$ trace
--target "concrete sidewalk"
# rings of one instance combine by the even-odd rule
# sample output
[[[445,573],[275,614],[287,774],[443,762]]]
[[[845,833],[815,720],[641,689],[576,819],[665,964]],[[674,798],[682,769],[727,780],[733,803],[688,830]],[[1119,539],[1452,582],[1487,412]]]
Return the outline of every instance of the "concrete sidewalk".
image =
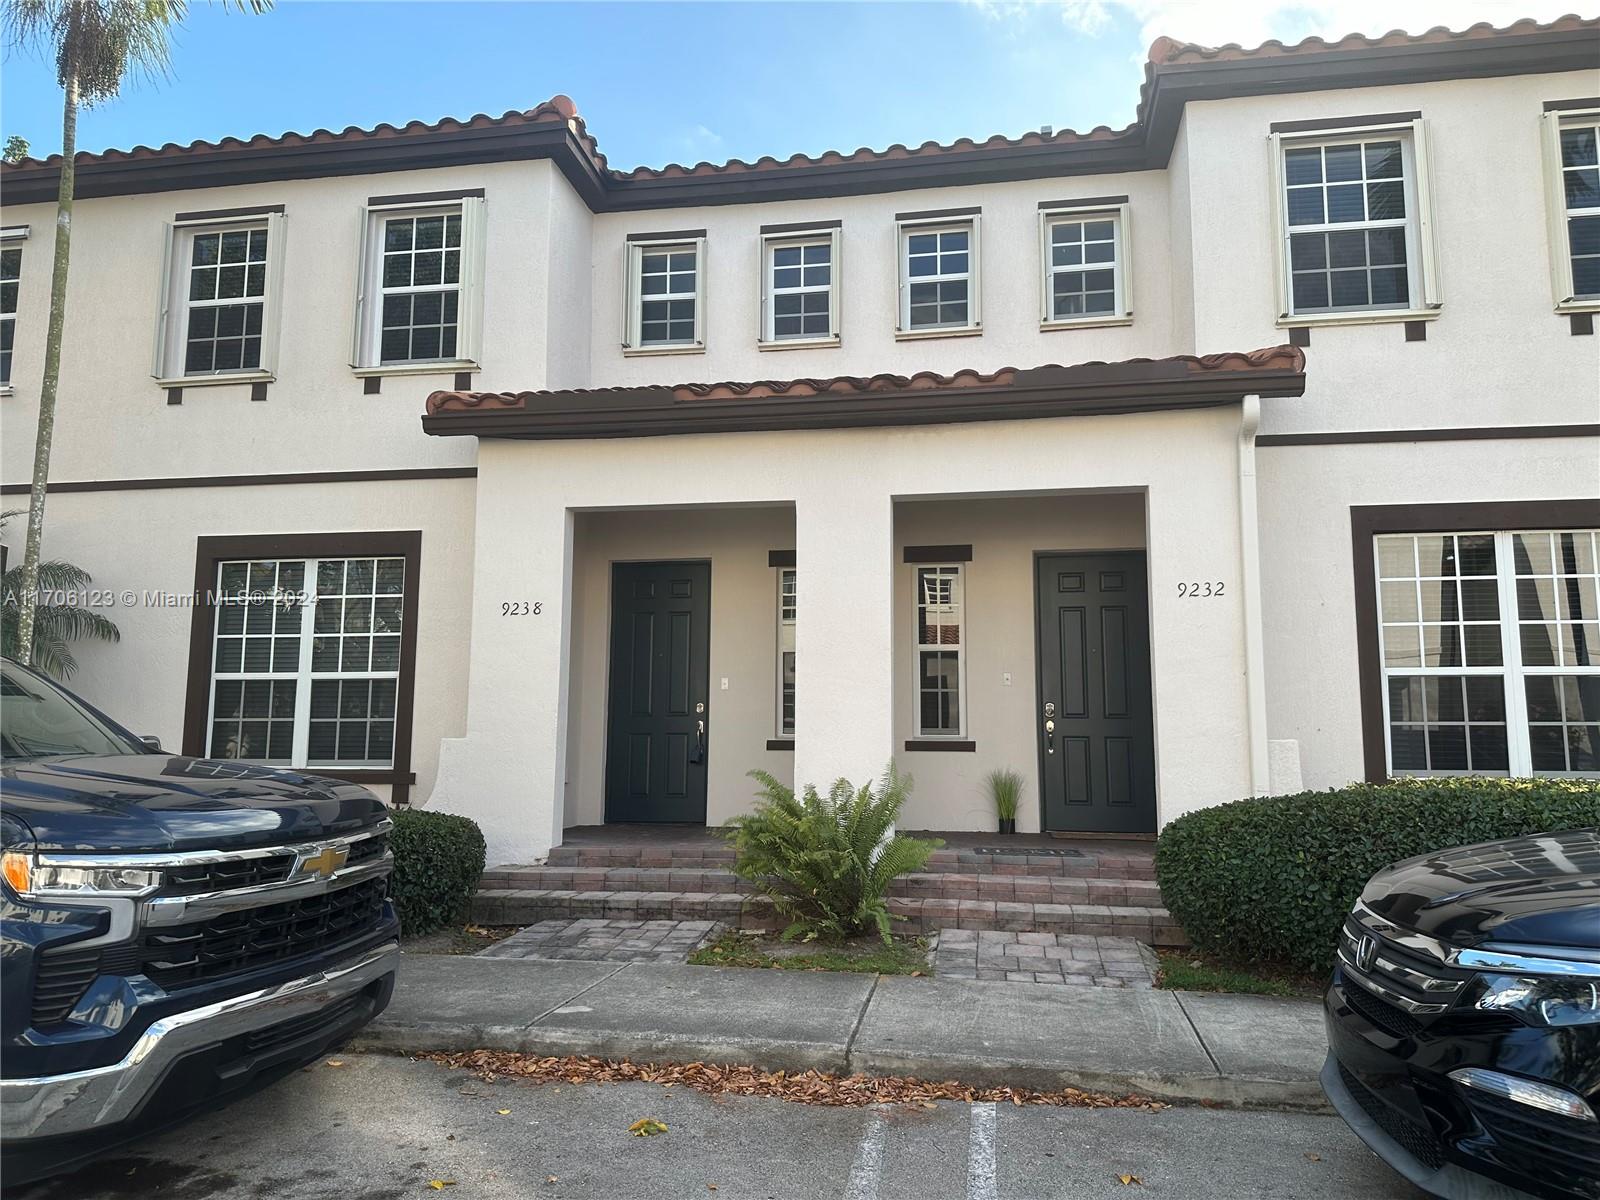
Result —
[[[573,1054],[650,1061],[749,1063],[768,1070],[858,1072],[1050,1089],[1072,1087],[1259,1107],[1326,1108],[1317,1080],[1326,1050],[1320,1007],[1314,1002],[1249,996],[1037,986],[968,980],[690,966],[683,964],[513,960],[482,957],[405,955],[392,1006],[356,1039],[360,1048],[404,1053],[485,1048],[553,1055]]]

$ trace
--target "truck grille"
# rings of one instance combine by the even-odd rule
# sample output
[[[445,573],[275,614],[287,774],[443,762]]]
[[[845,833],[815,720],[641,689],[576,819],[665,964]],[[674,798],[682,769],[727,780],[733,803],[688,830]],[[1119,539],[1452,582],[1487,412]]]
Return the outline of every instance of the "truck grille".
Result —
[[[319,895],[218,916],[207,920],[146,930],[140,944],[141,972],[168,991],[311,953],[360,937],[380,921],[388,878],[377,878]]]
[[[164,871],[164,882],[159,894],[165,896],[181,896],[196,895],[281,882],[288,878],[294,866],[295,854],[290,853],[254,858],[241,858],[211,863],[169,867]]]
[[[42,950],[37,961],[31,1011],[31,1025],[43,1028],[64,1021],[96,978],[102,974],[124,974],[136,969],[128,947],[122,946],[107,951],[100,948],[76,949],[70,946]]]

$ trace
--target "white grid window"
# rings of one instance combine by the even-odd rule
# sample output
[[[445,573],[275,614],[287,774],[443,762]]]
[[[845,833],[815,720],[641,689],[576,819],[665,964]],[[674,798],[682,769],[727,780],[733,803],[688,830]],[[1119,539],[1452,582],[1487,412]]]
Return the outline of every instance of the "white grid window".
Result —
[[[964,574],[961,564],[917,566],[915,572],[916,662],[916,734],[925,737],[958,737],[963,733],[965,680],[964,661]]]
[[[902,224],[900,231],[901,242],[900,331],[912,333],[976,329],[980,323],[979,304],[977,225],[975,219],[948,224]]]
[[[483,198],[466,197],[444,204],[369,207],[366,211],[351,363],[359,371],[378,373],[395,370],[464,367],[478,363],[484,248]]]
[[[624,349],[649,351],[698,350],[703,348],[704,239],[696,239],[680,242],[634,242],[628,244],[627,323],[624,339]]]
[[[313,767],[378,768],[393,765],[405,574],[403,557],[232,561],[219,564],[213,663],[208,756]]]
[[[167,225],[164,264],[159,297],[153,372],[158,381],[175,383],[271,376],[275,364],[284,244],[284,215],[269,211],[258,216],[225,221],[203,220]]]
[[[381,268],[380,361],[385,364],[457,359],[462,247],[462,223],[459,211],[419,215],[392,215],[384,217]]]
[[[20,245],[0,245],[0,388],[9,387],[11,382],[13,351],[21,269],[22,249]]]
[[[1600,299],[1600,118],[1590,116],[1581,121],[1563,122],[1560,127],[1561,187],[1572,298],[1587,300]]]
[[[1368,138],[1283,146],[1282,168],[1285,191],[1282,203],[1287,228],[1290,312],[1298,314],[1415,308],[1416,262],[1416,202],[1410,137],[1388,132]]]
[[[1126,297],[1126,207],[1108,211],[1059,211],[1041,213],[1044,298],[1042,324],[1094,323],[1122,318],[1132,313]]]
[[[762,341],[769,343],[822,341],[837,337],[838,238],[835,233],[766,236],[763,240],[763,314]]]
[[[186,280],[183,365],[185,376],[257,371],[261,368],[268,266],[268,228],[264,226],[200,232],[190,236]]]
[[[777,732],[779,737],[793,737],[795,729],[795,690],[797,591],[797,573],[795,568],[781,568],[779,572],[778,605],[777,710]]]
[[[1390,771],[1395,774],[1600,774],[1600,613],[1597,609],[1596,533],[1588,530],[1386,535],[1375,538],[1385,714]]]

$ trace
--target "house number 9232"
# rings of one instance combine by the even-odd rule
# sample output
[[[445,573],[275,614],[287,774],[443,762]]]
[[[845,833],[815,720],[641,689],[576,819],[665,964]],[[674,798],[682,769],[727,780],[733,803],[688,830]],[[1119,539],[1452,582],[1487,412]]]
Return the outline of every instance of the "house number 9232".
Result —
[[[513,616],[542,615],[542,601],[531,602],[524,600],[520,601],[502,602],[501,607],[502,616]]]
[[[1224,595],[1224,581],[1195,581],[1193,582],[1179,582],[1178,587],[1178,597],[1183,598],[1201,598],[1220,597]]]

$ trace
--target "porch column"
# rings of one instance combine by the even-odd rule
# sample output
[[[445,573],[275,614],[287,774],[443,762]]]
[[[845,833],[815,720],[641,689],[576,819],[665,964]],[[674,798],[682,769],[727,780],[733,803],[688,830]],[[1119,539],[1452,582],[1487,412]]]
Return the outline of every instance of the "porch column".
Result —
[[[492,473],[483,467],[491,455],[480,453],[480,485],[475,542],[473,601],[466,736],[442,741],[437,780],[427,807],[466,815],[481,825],[488,847],[488,864],[525,863],[544,856],[562,840],[574,517],[556,498],[538,505],[497,505]]]
[[[823,791],[841,775],[858,786],[881,775],[893,753],[893,503],[880,482],[850,480],[818,473],[818,490],[795,500],[795,524],[799,612],[796,628],[796,717],[794,777],[796,792],[809,782]]]

